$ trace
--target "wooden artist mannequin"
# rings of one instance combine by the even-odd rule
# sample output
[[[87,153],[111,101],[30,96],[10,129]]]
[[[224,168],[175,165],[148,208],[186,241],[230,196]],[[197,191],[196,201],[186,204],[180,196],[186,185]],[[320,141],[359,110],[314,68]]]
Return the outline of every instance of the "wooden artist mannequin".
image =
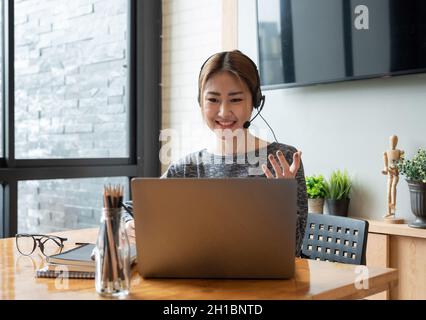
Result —
[[[387,211],[384,217],[386,222],[395,223],[404,223],[403,219],[395,219],[396,197],[396,189],[399,179],[399,172],[396,163],[404,155],[404,151],[395,148],[398,142],[398,137],[394,135],[390,137],[390,150],[383,153],[384,159],[384,169],[382,170],[382,174],[387,175]]]

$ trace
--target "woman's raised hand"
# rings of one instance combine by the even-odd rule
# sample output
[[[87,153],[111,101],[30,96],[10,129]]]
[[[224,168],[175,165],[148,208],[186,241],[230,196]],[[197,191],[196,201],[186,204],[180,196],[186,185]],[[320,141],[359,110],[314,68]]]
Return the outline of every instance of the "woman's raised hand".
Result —
[[[300,167],[302,151],[298,151],[293,154],[293,161],[291,165],[289,165],[284,155],[281,151],[276,152],[277,158],[272,154],[268,155],[268,159],[272,166],[275,172],[275,177],[268,168],[266,164],[261,165],[264,172],[267,178],[286,179],[291,179],[295,178],[298,171]]]

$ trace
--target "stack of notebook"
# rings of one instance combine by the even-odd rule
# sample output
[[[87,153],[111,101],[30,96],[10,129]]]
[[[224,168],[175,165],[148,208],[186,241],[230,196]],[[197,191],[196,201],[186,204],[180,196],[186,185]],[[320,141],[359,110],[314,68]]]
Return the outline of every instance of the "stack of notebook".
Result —
[[[92,253],[96,245],[94,244],[84,244],[68,251],[47,257],[47,264],[44,268],[37,270],[36,277],[43,278],[55,278],[59,277],[68,278],[91,279],[95,278],[95,273],[96,265],[94,257]],[[130,246],[131,263],[136,262],[136,249],[134,245]]]

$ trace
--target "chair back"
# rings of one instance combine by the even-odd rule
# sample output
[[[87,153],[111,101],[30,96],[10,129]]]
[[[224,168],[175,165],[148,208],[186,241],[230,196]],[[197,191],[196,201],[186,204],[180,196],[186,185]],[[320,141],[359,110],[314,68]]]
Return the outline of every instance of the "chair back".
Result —
[[[366,248],[368,232],[368,222],[363,220],[356,219],[338,216],[320,214],[308,213],[308,217],[305,232],[302,249],[302,257],[324,261],[337,262],[350,264],[365,265],[366,261]]]

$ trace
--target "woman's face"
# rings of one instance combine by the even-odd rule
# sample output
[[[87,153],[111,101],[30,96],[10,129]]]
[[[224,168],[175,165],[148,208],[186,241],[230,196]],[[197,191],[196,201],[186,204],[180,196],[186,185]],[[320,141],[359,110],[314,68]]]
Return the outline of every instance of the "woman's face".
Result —
[[[206,83],[202,93],[201,110],[203,118],[210,129],[216,132],[221,132],[222,130],[229,129],[233,132],[238,129],[243,129],[244,123],[250,119],[252,111],[252,96],[246,84],[231,73],[226,71],[222,71],[212,76]]]

